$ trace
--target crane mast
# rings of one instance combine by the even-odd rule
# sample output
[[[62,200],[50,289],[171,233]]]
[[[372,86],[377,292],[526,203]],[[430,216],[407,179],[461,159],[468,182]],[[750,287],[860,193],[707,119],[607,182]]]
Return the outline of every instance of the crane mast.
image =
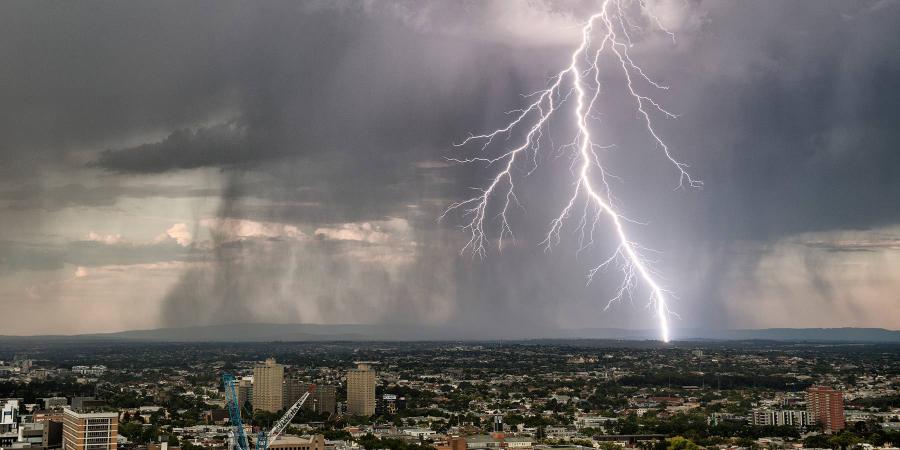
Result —
[[[296,401],[274,425],[268,435],[268,442],[274,441],[292,421],[310,395],[309,390]]]
[[[231,433],[233,443],[229,445],[229,450],[251,450],[243,426],[240,414],[240,407],[237,400],[234,377],[230,374],[223,373],[223,382],[225,389],[226,402],[233,429]],[[268,432],[260,430],[257,435],[255,445],[255,450],[267,450],[270,443],[276,439],[292,421],[310,395],[313,388],[312,385],[285,413],[273,426]]]
[[[227,406],[233,431],[234,442],[231,450],[250,450],[246,434],[245,435],[240,413],[240,405],[238,405],[238,398],[235,387],[236,382],[234,378],[231,374],[223,373],[223,382]]]

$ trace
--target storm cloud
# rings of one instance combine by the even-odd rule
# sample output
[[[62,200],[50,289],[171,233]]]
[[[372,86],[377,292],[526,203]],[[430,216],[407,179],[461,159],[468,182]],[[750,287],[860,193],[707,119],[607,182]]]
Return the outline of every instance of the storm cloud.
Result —
[[[466,328],[653,326],[640,298],[601,312],[617,283],[617,273],[603,274],[587,286],[585,273],[611,249],[599,233],[597,246],[576,255],[572,229],[565,229],[561,246],[548,254],[539,244],[570,190],[569,159],[547,151],[538,170],[519,187],[525,211],[515,211],[516,244],[482,260],[458,253],[467,240],[458,217],[436,220],[445,207],[483,184],[490,168],[446,163],[466,150],[452,146],[470,133],[494,128],[566,63],[580,23],[597,5],[590,1],[373,1],[359,2],[206,2],[100,3],[6,2],[0,5],[0,202],[0,305],[19,304],[33,316],[84,296],[120,311],[140,300],[147,314],[109,328],[248,322],[458,323]],[[605,114],[598,131],[617,147],[603,155],[620,179],[611,187],[627,215],[647,225],[630,225],[637,240],[661,252],[656,268],[678,297],[679,327],[785,325],[774,319],[818,307],[823,313],[795,318],[805,326],[893,326],[900,316],[874,313],[897,299],[900,196],[900,1],[755,3],[659,0],[648,3],[678,38],[644,33],[635,36],[634,56],[648,72],[672,88],[658,97],[679,118],[657,122],[658,131],[705,188],[676,190],[678,175],[647,139],[629,111]],[[628,105],[613,76],[607,94],[611,105]],[[147,286],[139,300],[122,295],[126,284]],[[567,139],[565,124],[557,125],[557,139]]]

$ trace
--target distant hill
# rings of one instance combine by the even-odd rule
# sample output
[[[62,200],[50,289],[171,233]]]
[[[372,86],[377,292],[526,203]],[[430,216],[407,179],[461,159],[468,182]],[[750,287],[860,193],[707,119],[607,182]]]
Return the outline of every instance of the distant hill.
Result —
[[[659,337],[655,330],[635,330],[607,328],[573,329],[523,329],[520,334],[498,334],[489,329],[474,331],[445,326],[340,324],[336,325],[310,324],[233,324],[127,331],[112,333],[73,335],[21,336],[0,336],[2,341],[29,340],[146,341],[179,342],[256,342],[289,341],[465,341],[492,340],[567,339],[637,340],[655,340]],[[689,341],[710,340],[714,341],[759,340],[801,342],[865,342],[900,343],[900,331],[877,328],[772,328],[764,329],[709,330],[705,329],[678,329],[671,331],[675,341]]]
[[[765,340],[788,341],[827,341],[850,342],[900,342],[900,331],[880,328],[779,328],[759,329],[713,330],[696,332],[694,338],[701,339],[734,340]],[[685,338],[689,338],[686,334]]]
[[[712,341],[759,340],[806,342],[877,342],[900,343],[900,331],[880,328],[847,328],[784,328],[719,330],[715,329],[678,329],[672,330],[672,339],[678,341],[714,340]],[[618,339],[657,339],[658,333],[654,330],[622,330],[600,329],[567,330],[565,338],[573,338],[614,339],[615,333],[620,333]]]

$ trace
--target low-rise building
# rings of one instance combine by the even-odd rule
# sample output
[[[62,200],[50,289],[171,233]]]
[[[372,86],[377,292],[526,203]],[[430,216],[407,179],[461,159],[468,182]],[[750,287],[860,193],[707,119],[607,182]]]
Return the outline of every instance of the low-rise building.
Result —
[[[281,435],[273,441],[269,443],[269,448],[275,450],[325,450],[325,440],[323,435],[316,435],[301,437],[302,436]]]
[[[752,411],[752,424],[759,426],[793,426],[799,428],[804,428],[810,426],[810,420],[808,412],[803,410],[783,410],[761,409],[757,409]]]

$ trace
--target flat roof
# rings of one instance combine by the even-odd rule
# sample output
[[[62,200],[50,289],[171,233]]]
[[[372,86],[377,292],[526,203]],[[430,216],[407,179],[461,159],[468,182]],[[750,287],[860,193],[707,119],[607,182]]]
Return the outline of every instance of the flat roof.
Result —
[[[64,414],[74,416],[80,418],[118,418],[118,412],[102,412],[82,413],[76,412],[71,409],[67,408],[63,410]]]

